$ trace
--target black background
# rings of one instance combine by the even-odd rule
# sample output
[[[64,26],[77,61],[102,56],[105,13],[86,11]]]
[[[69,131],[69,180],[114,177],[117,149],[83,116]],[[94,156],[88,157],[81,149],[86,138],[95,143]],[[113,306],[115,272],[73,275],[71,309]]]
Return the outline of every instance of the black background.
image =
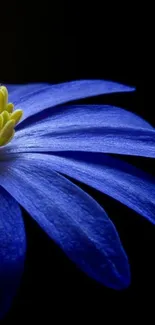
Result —
[[[0,70],[0,83],[19,83],[43,81],[54,83],[76,79],[101,78],[120,82],[137,87],[136,93],[123,96],[108,96],[97,98],[94,102],[113,103],[137,113],[154,125],[154,121],[150,107],[144,106],[144,87],[143,70],[144,66],[143,47],[143,7],[137,8],[132,2],[101,4],[97,0],[92,4],[73,1],[59,1],[48,3],[42,2],[33,8],[32,3],[9,3],[3,11],[2,19],[0,59],[1,63]],[[99,285],[78,270],[32,220],[24,211],[28,242],[28,250],[25,271],[19,293],[15,300],[12,308],[4,322],[11,324],[16,320],[21,323],[35,319],[36,323],[41,319],[46,323],[59,323],[61,316],[63,321],[75,323],[75,321],[87,322],[91,320],[97,324],[108,321],[113,315],[116,320],[122,318],[126,319],[138,309],[139,313],[143,314],[143,306],[150,305],[155,288],[154,276],[155,272],[154,262],[155,228],[137,214],[113,200],[90,189],[85,186],[80,185],[87,191],[104,207],[116,225],[130,261],[132,274],[132,286],[123,292],[116,292]],[[154,174],[154,164],[152,160],[123,157],[132,163]],[[86,101],[93,103],[93,99]]]

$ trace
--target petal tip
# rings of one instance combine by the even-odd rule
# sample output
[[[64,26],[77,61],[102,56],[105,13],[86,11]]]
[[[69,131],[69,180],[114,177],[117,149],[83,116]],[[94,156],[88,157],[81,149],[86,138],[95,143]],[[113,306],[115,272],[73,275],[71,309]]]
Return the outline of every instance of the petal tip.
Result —
[[[113,288],[119,291],[123,291],[122,290],[128,289],[131,284],[131,275],[129,263],[127,261],[126,266],[124,269],[124,272],[120,273],[120,275],[118,279],[117,278],[116,286],[117,287]]]

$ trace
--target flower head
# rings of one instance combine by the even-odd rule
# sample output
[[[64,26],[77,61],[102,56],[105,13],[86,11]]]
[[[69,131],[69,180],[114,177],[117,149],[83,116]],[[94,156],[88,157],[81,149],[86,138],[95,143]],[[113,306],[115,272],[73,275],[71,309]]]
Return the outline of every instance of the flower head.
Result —
[[[14,137],[15,131],[14,129],[15,127],[22,117],[23,113],[23,111],[19,109],[14,111],[13,110],[14,106],[12,103],[8,103],[8,92],[6,87],[4,86],[0,86],[0,146],[3,146],[9,143],[12,139]]]
[[[115,289],[127,288],[130,283],[130,270],[127,256],[123,248],[116,228],[105,212],[96,201],[70,180],[66,176],[80,181],[114,198],[140,214],[155,224],[154,212],[155,208],[155,181],[149,175],[122,161],[112,156],[112,154],[134,155],[154,158],[155,130],[151,125],[136,115],[118,107],[103,105],[87,105],[68,103],[75,100],[108,93],[133,91],[133,89],[116,83],[99,80],[83,80],[55,85],[43,84],[32,84],[20,86],[8,86],[11,101],[24,112],[23,117],[21,110],[13,111],[13,104],[8,104],[8,94],[5,87],[0,87],[0,142],[0,246],[0,315],[3,316],[10,306],[19,284],[24,266],[26,247],[26,240],[24,224],[20,207],[21,205],[42,228],[60,247],[71,260],[89,276],[102,284]]]

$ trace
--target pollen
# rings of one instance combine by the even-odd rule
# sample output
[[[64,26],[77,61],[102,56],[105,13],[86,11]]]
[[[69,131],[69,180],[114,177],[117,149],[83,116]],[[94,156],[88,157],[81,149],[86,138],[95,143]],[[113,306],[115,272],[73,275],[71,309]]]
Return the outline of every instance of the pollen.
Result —
[[[4,86],[0,86],[0,147],[3,146],[4,146],[10,142],[13,138],[15,133],[15,127],[21,119],[23,115],[23,111],[20,109],[14,110],[14,106],[12,103],[8,103],[8,91],[6,87]]]

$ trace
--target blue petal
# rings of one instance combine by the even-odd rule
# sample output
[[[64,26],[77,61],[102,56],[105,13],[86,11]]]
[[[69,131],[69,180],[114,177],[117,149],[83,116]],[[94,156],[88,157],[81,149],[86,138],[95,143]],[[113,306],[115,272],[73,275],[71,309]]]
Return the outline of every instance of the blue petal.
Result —
[[[50,85],[47,83],[30,83],[28,84],[8,84],[4,85],[7,87],[9,94],[10,98],[10,102],[11,100],[15,101],[19,99],[17,98],[20,98],[20,101],[24,96],[24,98],[30,95],[31,96],[35,91],[35,93],[37,92],[37,88],[41,89],[42,87],[42,90],[47,88]]]
[[[53,240],[62,248],[69,258],[91,277],[105,285],[115,289],[121,289],[127,287],[130,281],[130,275],[128,261],[115,228],[103,209],[89,196],[86,193],[62,176],[52,171],[52,166],[47,155],[46,160],[42,161],[41,155],[36,155],[34,159],[23,157],[15,157],[9,161],[9,169],[8,162],[1,162],[0,183],[30,214]]]
[[[132,127],[138,128],[153,129],[151,125],[139,116],[124,109],[118,107],[107,105],[77,105],[68,105],[51,108],[45,110],[30,117],[21,123],[17,125],[16,130],[22,129],[31,125],[33,125],[43,120],[44,120],[50,123],[52,129],[56,130],[63,127],[67,128],[75,126],[83,128],[84,127],[93,127],[101,125],[103,127],[116,127],[120,128],[127,127],[133,128]]]
[[[13,102],[19,108],[23,108],[24,112],[23,120],[30,116],[35,114],[45,109],[53,106],[71,101],[88,97],[106,94],[113,93],[134,91],[134,88],[117,83],[103,80],[81,80],[77,81],[67,82],[55,85],[41,84],[28,85],[17,87],[17,91],[13,90],[10,94],[9,100]]]
[[[7,153],[26,152],[70,151],[79,151],[96,152],[122,154],[149,157],[155,157],[155,129],[141,118],[131,113],[120,108],[108,106],[84,105],[86,106],[70,106],[54,108],[51,113],[49,109],[46,117],[42,121],[40,117],[36,118],[31,118],[27,127],[23,126],[24,127],[17,131],[13,141],[5,149]]]
[[[155,224],[155,179],[148,174],[120,160],[107,155],[91,153],[75,152],[62,153],[58,156],[51,155],[47,157],[47,155],[39,155],[43,162],[47,159],[51,161],[51,165],[55,171],[63,173],[92,187],[102,192],[119,201],[140,214],[154,224]],[[30,159],[35,159],[36,154],[22,154]]]
[[[15,296],[20,283],[21,278],[23,271],[25,255],[26,248],[26,244],[24,224],[22,218],[20,208],[17,202],[0,186],[0,319],[4,317],[5,314],[9,309]]]

